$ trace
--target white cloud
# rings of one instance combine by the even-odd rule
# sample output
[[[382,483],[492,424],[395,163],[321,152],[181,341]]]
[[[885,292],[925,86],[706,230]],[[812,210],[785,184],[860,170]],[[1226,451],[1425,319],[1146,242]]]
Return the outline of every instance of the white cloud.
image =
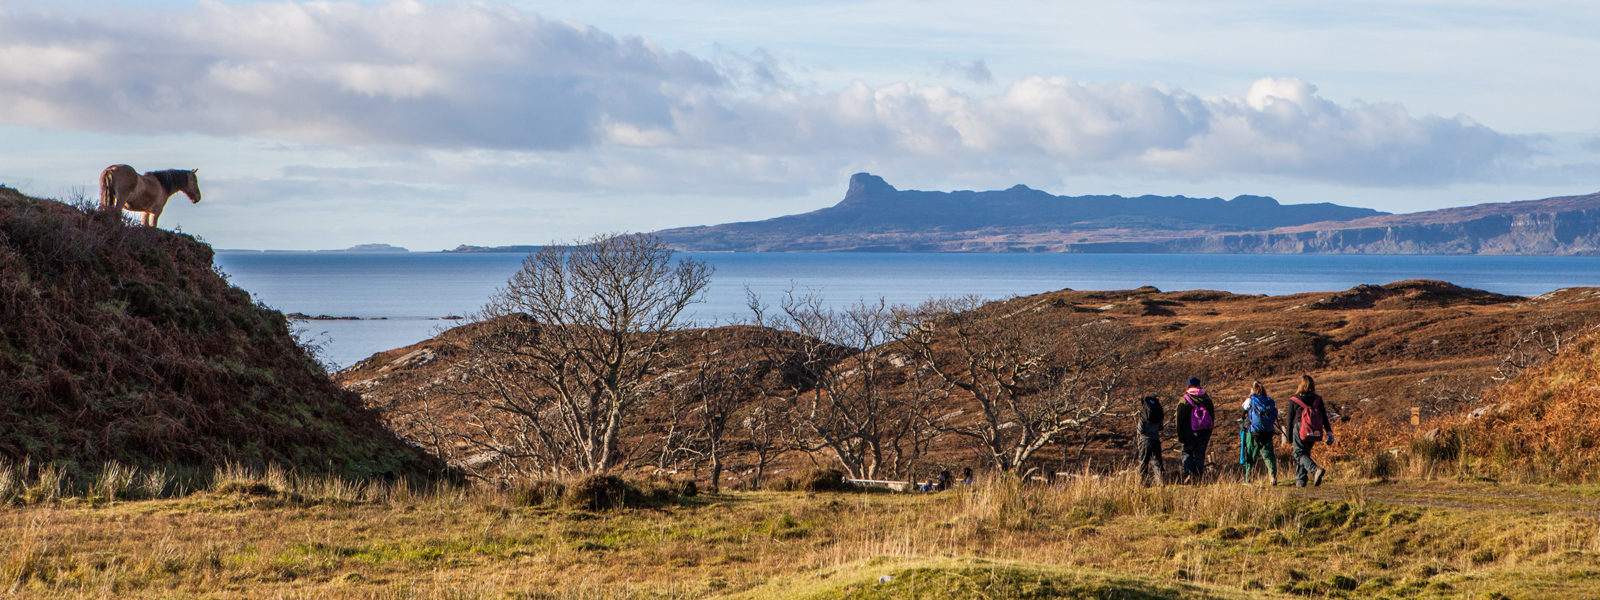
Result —
[[[549,165],[611,168],[592,182],[606,190],[653,176],[678,182],[685,164],[716,165],[730,155],[815,175],[838,165],[886,161],[920,173],[944,171],[977,163],[1014,162],[1050,165],[1062,172],[1113,171],[1200,178],[1222,175],[1264,175],[1361,185],[1433,185],[1486,178],[1531,153],[1526,142],[1463,117],[1412,116],[1399,104],[1330,101],[1311,84],[1294,78],[1262,78],[1236,96],[1203,97],[1162,85],[1084,82],[1062,77],[1026,76],[987,96],[912,81],[874,86],[860,81],[824,92],[795,85],[784,62],[765,50],[745,55],[724,51],[712,60],[490,3],[428,5],[406,0],[379,5],[321,2],[230,5],[208,0],[192,11],[170,14],[116,8],[91,11],[6,9],[0,19],[0,120],[30,126],[121,133],[186,132],[222,136],[248,135],[332,145],[546,153]],[[985,62],[945,63],[944,71],[979,83],[993,78]],[[175,23],[173,27],[128,28],[126,23],[155,18]]]
[[[432,6],[406,1],[373,6],[344,3],[281,3],[238,5],[207,2],[194,11],[169,14],[110,8],[91,11],[10,9],[0,14],[0,84],[0,120],[37,126],[127,133],[191,132],[220,135],[261,134],[315,142],[429,147],[570,148],[594,143],[602,122],[618,120],[642,126],[665,121],[672,98],[668,91],[718,86],[723,80],[711,63],[682,53],[663,50],[640,38],[618,38],[585,26],[547,20],[528,13],[481,3]],[[84,50],[68,49],[69,40],[99,40]],[[153,21],[172,26],[130,27],[126,24]]]

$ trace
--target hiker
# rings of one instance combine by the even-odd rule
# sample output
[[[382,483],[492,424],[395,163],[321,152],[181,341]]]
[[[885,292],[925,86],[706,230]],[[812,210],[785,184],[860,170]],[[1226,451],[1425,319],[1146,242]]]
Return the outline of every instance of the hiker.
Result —
[[[1207,452],[1214,425],[1214,406],[1206,391],[1200,387],[1201,381],[1196,377],[1191,377],[1188,381],[1188,386],[1182,397],[1177,418],[1179,429],[1179,441],[1182,447],[1182,466],[1185,482],[1198,483],[1204,472]]]
[[[1296,463],[1296,485],[1303,488],[1309,479],[1312,485],[1320,485],[1325,475],[1325,470],[1316,464],[1311,457],[1311,452],[1316,442],[1324,440],[1331,445],[1335,443],[1324,401],[1315,391],[1314,381],[1309,375],[1303,374],[1297,390],[1290,400],[1288,419],[1290,430],[1290,438]]]
[[[1160,441],[1160,432],[1163,426],[1164,410],[1157,396],[1146,396],[1141,401],[1137,440],[1137,467],[1136,476],[1142,484],[1147,476],[1158,486],[1164,485]]]
[[[971,466],[963,468],[962,483],[965,486],[972,486],[974,483],[974,474]]]
[[[1277,485],[1277,466],[1273,442],[1278,415],[1275,401],[1268,395],[1262,382],[1257,380],[1251,383],[1251,395],[1244,400],[1241,407],[1245,412],[1244,431],[1241,442],[1243,464],[1245,469],[1244,482],[1249,483],[1252,469],[1258,460],[1265,461],[1271,478],[1271,485]]]
[[[945,491],[951,488],[953,484],[953,477],[951,473],[948,469],[943,469],[939,474],[935,486],[935,491]]]

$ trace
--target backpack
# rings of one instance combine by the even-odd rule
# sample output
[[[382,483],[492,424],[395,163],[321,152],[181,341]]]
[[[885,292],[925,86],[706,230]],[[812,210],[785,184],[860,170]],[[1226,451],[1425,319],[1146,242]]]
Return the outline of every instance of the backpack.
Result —
[[[1250,431],[1256,433],[1268,433],[1273,432],[1278,416],[1278,411],[1271,397],[1251,395],[1250,404],[1247,414],[1248,426]]]
[[[1185,398],[1188,400],[1191,407],[1191,431],[1208,430],[1214,428],[1214,421],[1211,412],[1193,396],[1185,393]]]
[[[1325,419],[1320,409],[1308,405],[1301,399],[1297,397],[1290,398],[1302,408],[1300,418],[1299,436],[1301,440],[1321,439],[1323,435],[1323,423]]]

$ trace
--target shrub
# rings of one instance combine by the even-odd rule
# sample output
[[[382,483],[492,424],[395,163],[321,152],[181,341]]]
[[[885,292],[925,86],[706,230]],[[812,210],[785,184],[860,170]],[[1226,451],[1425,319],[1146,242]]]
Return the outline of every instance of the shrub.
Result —
[[[845,480],[845,473],[838,469],[812,469],[791,474],[775,480],[770,488],[779,491],[808,491],[812,492],[835,491],[848,491],[853,490],[854,486]]]
[[[637,505],[644,495],[639,488],[615,475],[603,474],[592,474],[581,477],[568,487],[564,499],[567,505],[581,509],[595,511],[626,507],[631,503]]]
[[[561,500],[567,491],[566,485],[562,481],[541,479],[516,485],[510,491],[511,497],[514,504],[520,506],[541,506],[553,504]]]
[[[1360,475],[1364,477],[1387,481],[1399,474],[1402,465],[1400,460],[1394,451],[1386,450],[1379,450],[1371,456],[1361,462],[1359,469]]]

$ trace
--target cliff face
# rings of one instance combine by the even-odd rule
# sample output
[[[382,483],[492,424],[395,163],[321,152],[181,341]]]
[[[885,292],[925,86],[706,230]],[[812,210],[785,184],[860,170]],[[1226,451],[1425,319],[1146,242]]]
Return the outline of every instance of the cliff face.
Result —
[[[1600,194],[1492,204],[1400,215],[1329,204],[1283,205],[1268,197],[1240,196],[1232,199],[1149,196],[1056,196],[1022,186],[991,192],[931,192],[898,190],[874,175],[860,173],[852,177],[845,198],[833,207],[761,221],[664,230],[656,233],[678,249],[709,251],[821,251],[1191,253],[1512,254],[1549,255],[1600,254]]]
[[[1521,203],[1511,203],[1360,220],[1342,223],[1331,223],[1261,232],[1212,235],[1163,243],[1166,252],[1274,253],[1562,255],[1600,255],[1600,194]]]
[[[62,463],[71,468],[91,469],[108,460],[127,464],[208,467],[228,462],[259,467],[274,464],[294,469],[356,477],[428,476],[438,472],[441,464],[395,437],[353,394],[336,387],[294,339],[282,314],[255,304],[248,292],[232,286],[212,266],[212,248],[186,235],[126,224],[119,218],[19,194],[14,189],[0,188],[0,382],[0,460]]]

